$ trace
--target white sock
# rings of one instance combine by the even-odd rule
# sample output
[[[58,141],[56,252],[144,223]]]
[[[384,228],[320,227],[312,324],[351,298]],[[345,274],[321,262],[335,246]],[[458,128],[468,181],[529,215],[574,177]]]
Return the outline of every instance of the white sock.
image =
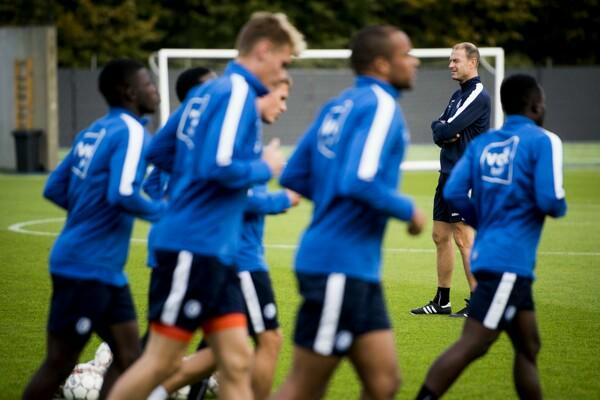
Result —
[[[161,385],[154,389],[147,399],[148,400],[165,400],[167,399],[169,395],[165,388]]]

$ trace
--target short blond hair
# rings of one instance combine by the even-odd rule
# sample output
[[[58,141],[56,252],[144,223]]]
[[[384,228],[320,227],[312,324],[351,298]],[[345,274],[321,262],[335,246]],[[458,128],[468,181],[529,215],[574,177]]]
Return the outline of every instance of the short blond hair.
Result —
[[[480,53],[477,47],[473,43],[467,42],[463,42],[461,43],[455,44],[452,49],[455,50],[460,49],[464,49],[467,59],[475,59],[476,61],[476,67],[478,67],[480,62]]]
[[[270,41],[277,47],[290,46],[293,54],[297,57],[306,47],[304,36],[291,23],[285,14],[281,13],[259,12],[254,12],[247,23],[242,28],[237,37],[236,46],[241,56],[247,55],[261,39],[266,39]]]

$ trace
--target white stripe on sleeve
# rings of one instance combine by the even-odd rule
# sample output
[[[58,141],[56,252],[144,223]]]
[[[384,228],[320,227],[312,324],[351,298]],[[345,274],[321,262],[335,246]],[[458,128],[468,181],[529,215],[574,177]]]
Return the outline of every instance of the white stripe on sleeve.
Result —
[[[129,196],[133,194],[133,183],[136,177],[138,166],[140,160],[144,138],[144,128],[139,122],[128,114],[122,113],[119,117],[126,123],[128,130],[128,141],[125,159],[122,170],[119,187],[119,193],[123,196]]]
[[[333,350],[335,339],[337,329],[343,303],[345,284],[346,278],[344,274],[338,273],[332,273],[328,278],[325,293],[324,303],[316,337],[313,347],[314,351],[322,355],[330,355]]]
[[[483,324],[487,329],[497,329],[500,320],[504,312],[517,277],[515,273],[504,272],[502,276],[501,281],[498,286],[489,309],[484,319]]]
[[[263,332],[265,328],[260,305],[256,289],[251,276],[251,273],[247,271],[243,271],[238,274],[241,282],[241,288],[248,311],[254,332],[257,334]]]
[[[217,150],[216,161],[218,166],[226,166],[231,164],[235,142],[236,135],[248,93],[248,84],[242,76],[237,74],[232,74],[231,77],[232,88],[230,97],[221,129]]]
[[[563,185],[563,157],[562,142],[560,138],[554,133],[550,131],[543,129],[544,132],[550,140],[552,152],[552,171],[554,183],[554,188],[556,199],[562,199],[565,197],[565,193]]]
[[[178,255],[177,265],[174,270],[169,294],[164,304],[160,319],[163,324],[170,325],[175,325],[183,299],[187,290],[193,255],[187,251],[181,251]]]
[[[447,120],[447,123],[450,123],[462,113],[477,97],[483,90],[483,84],[481,83],[477,83],[474,90],[471,93],[468,97],[466,101],[457,109],[454,115]]]
[[[394,114],[396,105],[394,99],[387,93],[377,85],[370,85],[377,98],[377,108],[362,152],[358,170],[358,177],[363,180],[368,181],[372,181],[376,175],[383,146],[387,137]]]

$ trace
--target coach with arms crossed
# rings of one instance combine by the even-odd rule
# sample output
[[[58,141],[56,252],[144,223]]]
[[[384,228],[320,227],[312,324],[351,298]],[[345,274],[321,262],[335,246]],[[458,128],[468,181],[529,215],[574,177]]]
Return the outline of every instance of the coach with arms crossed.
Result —
[[[490,99],[478,75],[478,67],[480,60],[479,50],[471,43],[464,42],[455,45],[450,56],[449,67],[452,79],[459,81],[460,87],[451,97],[448,105],[442,115],[431,123],[433,140],[440,148],[440,174],[434,198],[433,219],[433,240],[436,246],[436,253],[438,288],[434,299],[424,306],[411,310],[412,315],[444,314],[459,317],[467,317],[468,306],[454,314],[451,314],[450,291],[454,261],[454,249],[452,245],[452,236],[458,246],[471,293],[475,289],[476,282],[470,271],[469,255],[473,242],[473,230],[463,222],[463,217],[443,199],[442,194],[446,182],[454,166],[461,157],[470,141],[480,134],[488,130],[490,125]]]

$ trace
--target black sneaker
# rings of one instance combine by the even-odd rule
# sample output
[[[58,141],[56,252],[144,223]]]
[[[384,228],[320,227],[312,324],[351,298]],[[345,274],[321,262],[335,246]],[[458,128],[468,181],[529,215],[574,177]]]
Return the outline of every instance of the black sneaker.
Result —
[[[470,303],[469,299],[465,299],[466,305],[464,308],[456,312],[449,315],[450,317],[459,318],[467,318],[469,314],[468,312],[469,310],[469,303]]]
[[[451,303],[449,302],[443,306],[431,301],[429,303],[421,307],[413,309],[409,312],[413,315],[431,315],[435,314],[446,315],[450,315],[452,311],[451,310]]]

